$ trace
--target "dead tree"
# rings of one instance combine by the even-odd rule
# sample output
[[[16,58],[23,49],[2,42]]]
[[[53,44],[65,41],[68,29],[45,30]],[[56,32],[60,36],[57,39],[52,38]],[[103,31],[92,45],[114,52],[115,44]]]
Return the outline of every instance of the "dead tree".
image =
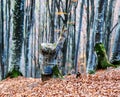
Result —
[[[62,33],[61,33],[59,38],[57,42],[55,43],[41,43],[40,48],[42,58],[41,61],[42,61],[40,69],[41,71],[41,75],[42,81],[48,80],[49,79],[53,77],[62,77],[62,75],[59,70],[57,66],[57,61],[56,56],[57,58],[58,53],[63,47],[63,45],[67,36],[67,30],[63,28],[62,31]]]

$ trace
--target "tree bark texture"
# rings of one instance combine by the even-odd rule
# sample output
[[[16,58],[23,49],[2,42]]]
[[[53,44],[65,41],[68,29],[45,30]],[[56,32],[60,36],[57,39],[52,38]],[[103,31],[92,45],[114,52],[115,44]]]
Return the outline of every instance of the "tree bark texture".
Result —
[[[20,62],[22,49],[23,38],[23,34],[24,20],[24,0],[15,0],[15,2],[13,14],[13,34],[12,38],[13,42],[13,46],[12,51],[13,51],[12,56],[12,62],[11,63],[13,69],[14,65],[16,65],[20,66]]]

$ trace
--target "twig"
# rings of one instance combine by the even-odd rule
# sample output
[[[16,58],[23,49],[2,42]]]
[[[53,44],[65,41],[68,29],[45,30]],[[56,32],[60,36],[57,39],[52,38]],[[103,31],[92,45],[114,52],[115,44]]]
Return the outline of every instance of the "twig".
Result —
[[[118,23],[119,22],[117,22],[110,31],[109,33],[113,33],[112,32],[115,28],[116,26],[117,28]]]

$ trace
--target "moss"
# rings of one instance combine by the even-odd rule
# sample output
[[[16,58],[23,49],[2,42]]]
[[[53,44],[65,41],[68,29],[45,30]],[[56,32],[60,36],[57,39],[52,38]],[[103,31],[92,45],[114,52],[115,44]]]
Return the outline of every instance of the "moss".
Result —
[[[55,65],[52,69],[52,73],[50,74],[41,74],[41,77],[42,81],[46,81],[52,78],[63,78],[63,76],[59,70],[57,65]]]
[[[7,76],[6,74],[5,78],[10,77],[11,78],[15,78],[19,76],[23,76],[23,74],[18,70],[20,69],[16,69],[14,65],[14,67],[13,70],[7,73]]]
[[[96,43],[95,48],[94,48],[96,52],[97,56],[98,63],[96,69],[106,69],[108,67],[112,67],[110,66],[115,67],[114,65],[109,62],[107,56],[105,48],[103,43]]]
[[[55,65],[52,69],[53,74],[52,72],[53,77],[62,78],[63,78],[63,76],[59,70],[57,65]]]
[[[95,74],[95,70],[89,70],[88,73],[91,74]]]

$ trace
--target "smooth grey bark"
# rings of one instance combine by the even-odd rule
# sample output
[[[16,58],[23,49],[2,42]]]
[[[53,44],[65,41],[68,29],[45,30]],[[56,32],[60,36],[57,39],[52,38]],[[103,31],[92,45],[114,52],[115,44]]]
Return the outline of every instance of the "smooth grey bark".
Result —
[[[24,51],[25,65],[25,76],[29,75],[28,74],[27,72],[28,70],[28,63],[29,65],[28,60],[28,51],[29,51],[28,47],[29,43],[30,29],[30,25],[28,25],[29,17],[30,16],[26,16],[25,19],[25,25],[24,23],[25,29],[23,30],[25,30],[24,34],[25,32],[24,37]],[[28,14],[28,8],[26,8],[26,14]]]
[[[10,25],[11,21],[10,23],[11,19],[11,11],[10,13],[11,9],[11,1],[10,0],[6,0],[5,2],[4,0],[4,22],[6,22],[4,26],[4,56],[3,54],[4,58],[4,74],[5,76],[8,72],[9,56],[9,44],[10,40],[9,42],[10,38],[10,31],[11,23]]]
[[[79,27],[78,35],[77,42],[76,50],[75,61],[75,73],[79,72],[78,71],[77,68],[78,70],[78,63],[77,65],[78,59],[78,53],[80,49],[79,44],[80,46],[80,38],[81,34],[82,22],[83,15],[84,9],[83,8],[85,0],[82,0],[82,2],[80,10],[80,14]]]
[[[88,60],[89,55],[88,57],[89,53],[88,55],[89,51],[89,43],[90,31],[90,17],[89,6],[90,4],[89,5],[90,1],[89,3],[90,0],[87,0],[87,26],[86,31],[87,35],[86,33],[87,37],[86,50],[86,64]],[[95,13],[93,11],[93,9],[91,13]],[[93,4],[94,6],[94,2],[90,3]],[[92,7],[91,8],[92,10]]]
[[[11,29],[10,31],[11,23],[10,25],[11,21],[11,2],[12,1],[8,0],[8,17],[9,15],[8,22],[8,43],[7,54],[8,52],[7,57],[7,65],[6,63],[7,67],[7,71],[8,71],[9,58],[9,56],[10,52],[9,54],[10,50],[9,51],[10,47],[10,33]],[[6,73],[7,73],[8,72],[6,72]]]
[[[86,34],[87,38],[86,49],[86,66],[88,66],[88,61],[90,58],[89,57],[89,53],[92,51],[88,49],[91,49],[91,45],[90,47],[91,43],[88,41],[92,41],[90,39],[91,36],[90,35],[92,32],[91,28],[92,29],[93,29],[94,21],[95,15],[94,17],[95,11],[94,13],[95,9],[95,3],[94,5],[95,1],[93,0],[87,0],[87,23]],[[91,11],[89,11],[90,6],[91,4]],[[93,60],[92,56],[91,57]],[[94,39],[94,37],[92,38]],[[93,41],[94,41],[95,40],[93,40]],[[92,62],[92,61],[91,60],[91,62]]]
[[[31,8],[30,12],[29,16],[30,14],[30,21],[29,21],[31,26],[30,27],[30,31],[29,29],[30,33],[29,38],[28,50],[29,48],[28,55],[28,72],[29,70],[28,75],[30,77],[34,77],[34,69],[33,71],[34,67],[34,62],[33,64],[34,60],[34,52],[33,54],[34,46],[34,41],[33,43],[34,39],[34,34],[35,20],[35,16],[34,18],[35,14],[35,0],[31,0],[30,10]]]
[[[95,60],[95,56],[96,58],[94,51],[93,47],[94,49],[94,45],[95,37],[94,39],[95,33],[95,27],[96,21],[94,21],[94,25],[91,31],[89,41],[89,53],[88,54],[89,58],[88,56],[87,67],[87,71],[85,72],[88,72],[90,70],[94,70],[95,68],[95,63],[96,65]]]
[[[97,27],[97,23],[98,13],[98,9],[97,9],[99,5],[98,4],[98,0],[96,0],[95,4],[96,6],[92,5],[92,9],[93,7],[94,6],[95,10],[94,8],[95,12],[91,14],[91,23],[90,21],[91,25],[91,29],[90,30],[91,34],[90,32],[89,43],[89,51],[88,55],[89,57],[88,56],[87,67],[87,71],[86,71],[88,74],[89,70],[94,70],[95,68],[96,60],[96,56],[94,52],[94,48],[93,50],[95,43],[95,35]],[[93,21],[92,17],[92,15],[94,19]],[[91,3],[92,3],[92,2],[91,1]],[[93,15],[94,14],[94,17]]]
[[[90,41],[91,41],[91,39],[93,39],[92,41],[94,41],[94,37],[93,38],[91,38],[92,37],[91,35],[91,33],[93,33],[93,30],[92,29],[95,29],[93,28],[94,27],[94,23],[95,23],[94,20],[96,17],[94,15],[96,13],[94,12],[95,11],[95,4],[94,3],[95,3],[94,0],[90,0],[90,2],[89,2],[89,0],[87,1],[87,29],[86,29],[87,33],[86,34],[87,35],[87,43],[86,43],[86,66],[88,67],[89,64],[92,64],[92,60],[91,60],[91,62],[90,62],[90,58],[92,59],[94,59],[92,58],[93,57],[92,54],[93,54],[93,51],[88,49],[92,49],[93,46],[92,43]],[[89,9],[90,4],[91,4],[91,14],[90,11],[88,11]],[[88,64],[88,60],[89,60],[89,64]],[[91,55],[91,57],[88,56]],[[94,34],[92,34],[94,36]],[[89,4],[89,3],[91,3]],[[91,52],[92,51],[92,53]],[[90,53],[91,53],[91,54]]]
[[[106,0],[99,0],[98,5],[99,3],[98,9],[98,13],[97,24],[97,28],[95,38],[95,42],[103,42],[103,38],[104,32],[103,34],[104,30],[103,32],[104,28],[104,16],[106,5]]]
[[[4,6],[3,5],[4,3],[3,2],[5,1],[1,0],[0,11],[0,80],[4,78],[4,63],[3,59],[4,55],[3,57],[4,53],[4,14],[3,10]]]
[[[32,38],[32,44],[30,45],[32,45],[31,49],[32,47],[31,51],[32,53],[31,58],[32,56],[31,64],[32,74],[31,72],[33,79],[35,76],[35,71],[36,63],[36,59],[35,50],[38,50],[34,47],[36,47],[36,34],[35,25],[36,27],[35,20],[35,0],[33,0],[32,4],[33,8],[32,6],[33,12],[33,22],[34,24],[32,28],[32,35],[33,33]]]
[[[119,10],[118,20],[118,24],[116,32],[115,39],[112,52],[112,56],[111,63],[113,63],[117,64],[117,61],[119,65],[120,63],[120,12]]]
[[[98,6],[96,10],[97,10],[96,13],[97,14],[99,15],[96,16],[97,22],[95,25],[96,25],[96,29],[94,35],[95,33],[95,41],[94,45],[96,45],[96,43],[103,43],[104,41],[104,29],[105,17],[106,9],[105,9],[107,5],[107,0],[98,0]],[[92,69],[96,69],[97,64],[97,60],[95,56],[95,54],[94,52],[95,62],[92,64],[94,64]]]
[[[25,10],[26,10],[26,12],[24,18],[25,18],[24,21],[24,47],[23,45],[24,49],[24,55],[25,65],[25,69],[24,70],[26,71],[23,71],[25,76],[29,77],[32,76],[32,68],[30,67],[32,67],[31,63],[33,57],[34,60],[32,53],[32,47],[35,45],[32,45],[32,40],[33,42],[32,37],[32,36],[34,32],[33,27],[35,18],[34,17],[35,4],[35,0],[31,0],[29,4],[29,2],[30,1],[26,0],[26,6],[27,6]]]
[[[29,52],[28,47],[29,40],[30,30],[30,23],[28,26],[29,18],[29,14],[28,16],[29,12],[28,9],[29,11],[29,7],[27,7],[23,10],[26,10],[24,18],[24,35],[23,48],[24,56],[23,54],[24,59],[24,63],[22,64],[25,64],[25,69],[23,73],[24,77],[25,76],[29,75],[27,74],[28,68],[28,50]],[[25,5],[29,6],[28,5],[28,2],[26,0]]]
[[[96,29],[94,30],[95,38],[94,44],[93,49],[96,43],[100,43],[104,42],[104,36],[103,38],[104,32],[104,28],[105,16],[105,12],[106,10],[105,9],[107,5],[107,0],[98,0],[98,4],[96,10],[96,15],[97,13],[96,18],[96,23],[97,21],[96,25],[95,23]],[[94,58],[92,59],[95,59],[93,63],[92,64],[92,68],[93,70],[96,69],[97,64],[97,60],[96,57],[97,59],[96,53],[93,53]]]
[[[62,2],[64,1],[60,2],[65,4],[63,5],[65,6],[62,6],[63,13],[64,12],[67,14],[64,14],[64,18],[62,17],[61,17],[63,24],[67,29],[69,29],[69,27],[67,23],[69,19],[68,14],[70,13],[72,5],[71,2],[71,0],[65,0],[67,1]],[[62,51],[63,55],[62,66],[62,74],[65,75],[66,74],[65,71],[66,58],[67,54],[67,46],[68,40],[69,30],[68,30],[67,37],[65,40],[64,45]]]
[[[91,11],[90,22],[90,26],[93,27],[94,20],[95,16],[94,17],[95,13],[95,3],[94,5],[95,1],[94,0],[90,0],[91,2],[90,1],[91,5]],[[96,2],[97,2],[97,1],[96,0]]]
[[[1,38],[2,40],[2,34],[1,30],[0,31],[0,80],[2,80],[2,51],[1,46],[2,48],[2,43]],[[1,17],[0,19],[0,29],[1,29],[2,23],[1,22]],[[0,12],[0,18],[1,16],[1,10]],[[1,4],[0,7],[1,9]]]
[[[72,15],[73,19],[73,25],[72,38],[72,53],[71,57],[72,63],[72,68],[75,68],[75,57],[76,43],[76,10],[78,5],[78,1],[74,3],[73,8],[73,15],[72,13],[73,17]],[[68,51],[68,53],[69,53],[69,52]]]
[[[106,38],[105,36],[106,40],[105,43],[106,41],[105,45],[106,43],[106,49],[108,57],[109,59],[109,55],[110,51],[109,52],[110,48],[110,40],[111,36],[110,38],[111,33],[111,29],[113,25],[113,20],[114,16],[112,15],[114,15],[114,11],[116,0],[110,0],[109,3],[108,9],[108,13],[106,19],[106,27],[105,25],[106,29],[105,27],[106,34]]]
[[[47,3],[48,7],[49,15],[50,21],[49,19],[50,23],[50,27],[49,25],[50,29],[50,42],[53,43],[54,41],[54,29],[55,15],[55,0],[52,0],[50,5],[50,1],[48,0],[47,1],[48,5]]]

